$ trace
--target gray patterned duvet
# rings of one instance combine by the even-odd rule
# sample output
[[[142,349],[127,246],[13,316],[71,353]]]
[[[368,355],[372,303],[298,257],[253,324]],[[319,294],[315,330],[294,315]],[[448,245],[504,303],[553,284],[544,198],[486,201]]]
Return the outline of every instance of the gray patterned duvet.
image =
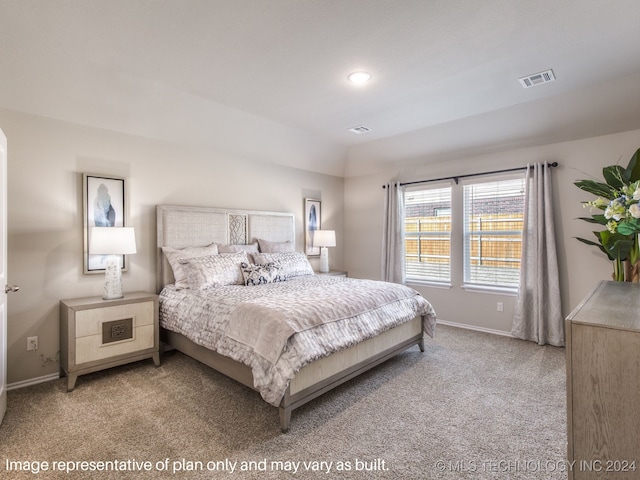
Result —
[[[419,316],[423,319],[424,331],[432,337],[435,326],[435,313],[431,305],[412,288],[395,284],[339,277],[310,275],[292,278],[286,281],[253,286],[235,285],[223,286],[201,291],[177,290],[170,284],[160,293],[160,325],[164,328],[181,334],[198,344],[243,363],[252,369],[255,386],[267,403],[278,406],[290,381],[301,368],[310,362],[356,344]]]

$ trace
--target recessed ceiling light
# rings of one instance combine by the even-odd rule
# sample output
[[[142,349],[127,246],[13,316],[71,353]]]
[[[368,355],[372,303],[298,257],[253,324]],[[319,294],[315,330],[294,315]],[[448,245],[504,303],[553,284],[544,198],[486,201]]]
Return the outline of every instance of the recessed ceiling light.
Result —
[[[363,125],[359,125],[348,129],[348,131],[353,132],[351,133],[362,134],[371,131],[371,129],[370,128]]]
[[[371,74],[367,72],[362,71],[358,71],[352,73],[347,76],[348,80],[353,83],[358,85],[366,83],[367,81],[371,79]]]

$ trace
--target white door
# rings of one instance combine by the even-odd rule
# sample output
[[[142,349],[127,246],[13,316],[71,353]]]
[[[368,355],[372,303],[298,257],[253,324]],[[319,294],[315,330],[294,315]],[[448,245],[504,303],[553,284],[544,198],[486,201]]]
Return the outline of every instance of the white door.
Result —
[[[7,159],[7,141],[5,136],[0,128],[0,422],[2,422],[6,409],[7,393],[6,391],[7,381],[7,293],[8,289],[1,287],[7,285],[6,281],[7,235],[6,229],[7,225],[7,207],[6,203],[7,197],[6,189]]]

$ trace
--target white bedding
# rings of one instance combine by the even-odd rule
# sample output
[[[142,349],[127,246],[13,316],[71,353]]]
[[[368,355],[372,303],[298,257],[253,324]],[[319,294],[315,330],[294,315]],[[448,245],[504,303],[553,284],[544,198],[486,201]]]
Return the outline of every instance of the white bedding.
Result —
[[[170,284],[160,293],[160,322],[162,327],[181,334],[198,344],[243,363],[252,369],[256,389],[268,403],[278,406],[291,378],[307,363],[370,338],[418,316],[422,317],[425,332],[432,337],[435,326],[435,313],[431,305],[413,289],[405,286],[367,280],[358,280],[339,277],[310,275],[292,278],[286,281],[253,286],[235,285],[223,286],[203,291],[177,290]],[[261,331],[269,333],[269,342],[264,341]],[[247,313],[259,312],[257,317]],[[275,346],[275,350],[267,349],[269,345]]]

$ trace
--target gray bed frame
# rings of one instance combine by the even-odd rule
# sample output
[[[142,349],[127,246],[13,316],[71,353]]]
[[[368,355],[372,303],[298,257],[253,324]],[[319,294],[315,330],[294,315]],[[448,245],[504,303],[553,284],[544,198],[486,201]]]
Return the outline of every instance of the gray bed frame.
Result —
[[[289,213],[172,205],[157,205],[157,288],[158,294],[166,284],[174,283],[173,272],[162,252],[162,246],[177,248],[207,245],[213,242],[224,244],[247,244],[259,238],[276,242],[290,241],[296,244],[294,215]],[[390,330],[374,338],[311,363],[302,368],[291,382],[281,401],[279,409],[281,431],[285,432],[289,429],[292,411],[322,394],[374,367],[416,344],[424,352],[423,328],[421,317],[416,317],[411,321]],[[219,354],[195,343],[180,334],[162,329],[161,338],[166,344],[253,389],[253,375],[249,367],[228,357]]]

